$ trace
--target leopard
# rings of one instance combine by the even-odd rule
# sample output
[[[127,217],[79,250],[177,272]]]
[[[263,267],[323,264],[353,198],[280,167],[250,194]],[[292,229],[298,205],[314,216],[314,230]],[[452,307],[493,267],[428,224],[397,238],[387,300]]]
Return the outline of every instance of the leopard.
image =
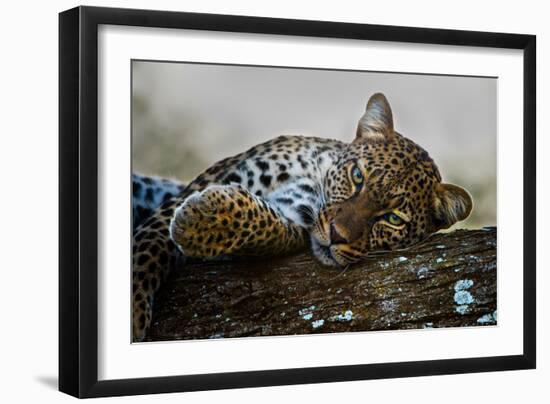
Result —
[[[154,297],[172,269],[181,266],[189,259],[212,260],[243,259],[284,255],[308,250],[322,266],[347,268],[371,255],[410,247],[468,217],[473,209],[473,198],[467,190],[457,185],[444,182],[437,166],[426,150],[395,130],[392,109],[384,93],[375,93],[368,100],[352,142],[345,142],[327,138],[292,135],[282,135],[215,163],[186,184],[147,180],[163,198],[149,194],[150,211],[140,217],[133,235],[132,338],[134,342],[144,341],[152,322]],[[134,190],[138,200],[147,193],[142,184]],[[158,206],[151,207],[160,199]]]

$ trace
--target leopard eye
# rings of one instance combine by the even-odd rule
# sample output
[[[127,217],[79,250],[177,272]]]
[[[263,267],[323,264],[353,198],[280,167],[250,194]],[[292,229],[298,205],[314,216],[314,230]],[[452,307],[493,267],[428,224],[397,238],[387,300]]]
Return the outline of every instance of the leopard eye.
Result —
[[[362,184],[364,179],[363,175],[361,171],[357,165],[356,165],[352,168],[351,175],[352,181],[357,185],[358,185]]]
[[[391,212],[384,215],[383,218],[386,222],[393,226],[400,226],[404,225],[405,221],[399,216],[396,214],[392,212]]]

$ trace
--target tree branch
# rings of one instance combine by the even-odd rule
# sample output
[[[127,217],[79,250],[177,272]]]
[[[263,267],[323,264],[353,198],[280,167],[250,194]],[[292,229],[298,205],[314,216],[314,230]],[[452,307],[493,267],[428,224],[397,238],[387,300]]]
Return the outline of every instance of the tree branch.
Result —
[[[284,335],[358,331],[491,325],[496,324],[496,228],[485,228],[480,230],[458,230],[451,233],[435,235],[425,242],[407,250],[376,255],[345,270],[320,266],[311,255],[306,253],[283,258],[266,258],[252,262],[195,262],[173,272],[155,298],[153,324],[146,341],[272,335]]]

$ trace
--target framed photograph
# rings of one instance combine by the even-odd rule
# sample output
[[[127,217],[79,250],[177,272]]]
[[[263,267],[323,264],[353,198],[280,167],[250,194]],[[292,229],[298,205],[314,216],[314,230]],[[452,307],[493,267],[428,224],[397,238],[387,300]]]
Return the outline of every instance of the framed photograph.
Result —
[[[60,259],[59,390],[79,398],[478,372],[534,368],[536,363],[535,297],[535,36],[525,35],[174,12],[80,7],[60,13]]]

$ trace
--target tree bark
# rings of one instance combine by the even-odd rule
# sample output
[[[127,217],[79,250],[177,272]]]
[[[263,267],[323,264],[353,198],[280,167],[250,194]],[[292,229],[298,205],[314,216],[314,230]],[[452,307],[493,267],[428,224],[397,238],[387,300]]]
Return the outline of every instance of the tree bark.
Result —
[[[480,230],[458,230],[450,233],[436,234],[423,243],[406,250],[374,255],[362,262],[344,269],[323,267],[308,253],[278,258],[265,258],[250,262],[190,262],[171,274],[155,298],[153,323],[146,341],[278,335],[426,328],[495,325],[497,320],[496,305],[496,228],[484,228]]]

